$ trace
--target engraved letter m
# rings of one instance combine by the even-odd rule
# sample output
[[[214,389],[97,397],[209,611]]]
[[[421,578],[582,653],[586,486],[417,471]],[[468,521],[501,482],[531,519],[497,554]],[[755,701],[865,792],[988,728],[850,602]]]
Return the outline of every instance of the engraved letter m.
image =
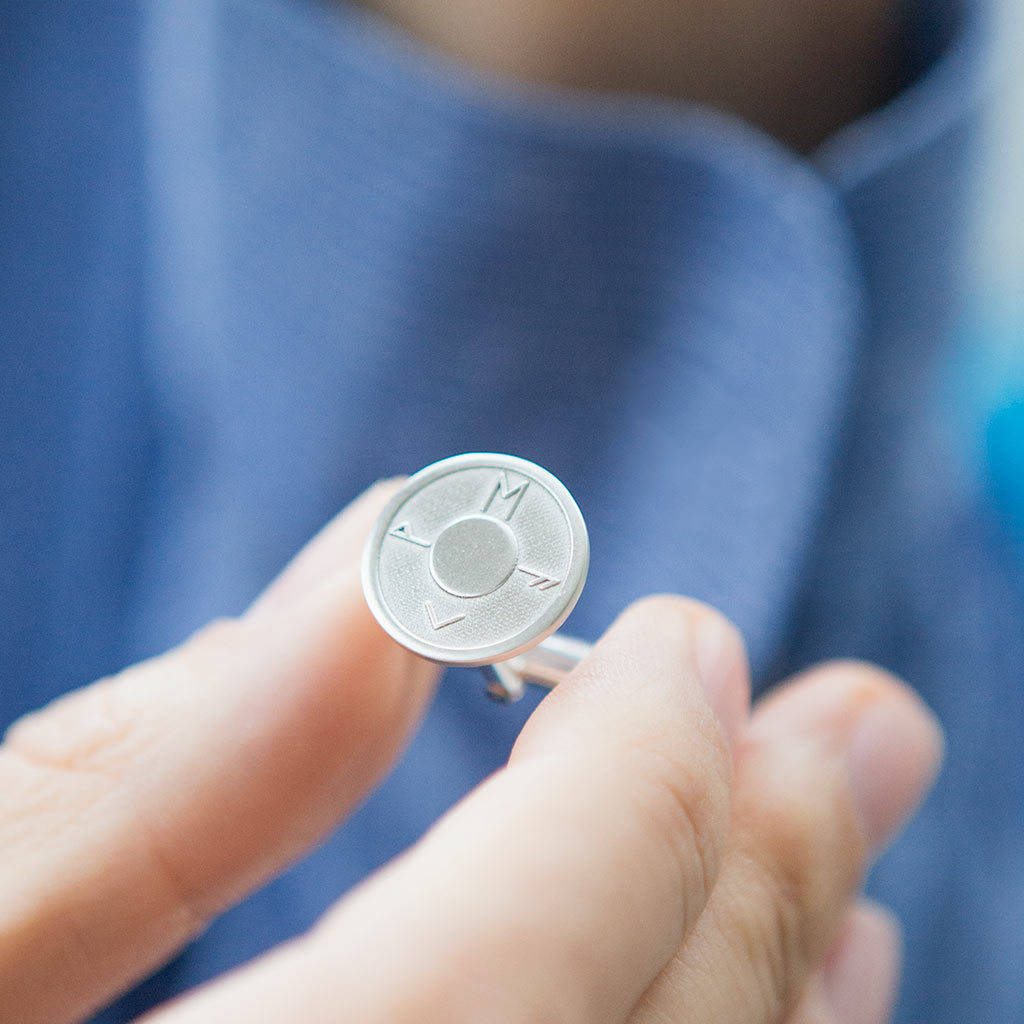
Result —
[[[507,472],[503,471],[491,492],[481,512],[487,513],[496,499],[499,495],[502,502],[511,502],[504,517],[506,522],[510,520],[529,485],[529,481],[525,480],[513,488],[509,480]]]

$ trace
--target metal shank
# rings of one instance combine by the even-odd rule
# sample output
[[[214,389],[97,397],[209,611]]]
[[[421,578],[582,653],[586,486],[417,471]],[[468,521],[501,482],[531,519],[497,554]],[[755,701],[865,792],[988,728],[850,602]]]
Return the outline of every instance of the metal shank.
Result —
[[[493,699],[506,703],[516,702],[524,695],[526,683],[552,688],[564,680],[592,648],[586,641],[556,632],[542,641],[534,648],[507,661],[484,666],[483,671],[487,680],[487,692]]]

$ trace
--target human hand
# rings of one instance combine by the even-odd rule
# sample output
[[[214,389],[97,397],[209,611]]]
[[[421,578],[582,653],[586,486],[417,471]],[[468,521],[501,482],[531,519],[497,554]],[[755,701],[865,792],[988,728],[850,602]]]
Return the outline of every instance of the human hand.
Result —
[[[716,612],[681,598],[653,598],[628,609],[569,680],[544,700],[518,739],[508,765],[457,806],[415,847],[342,900],[311,932],[146,1018],[152,1024],[246,1021],[522,1021],[865,1024],[884,1021],[896,968],[896,939],[886,916],[851,901],[864,864],[916,803],[938,760],[938,730],[915,697],[881,672],[863,665],[827,665],[787,685],[748,717],[748,676],[739,636]],[[362,539],[392,489],[386,484],[367,493],[323,532],[244,616],[209,627],[177,650],[72,695],[13,726],[0,750],[0,1019],[25,1024],[77,1021],[162,962],[218,913],[287,865],[345,816],[387,770],[431,697],[436,671],[393,643],[374,623],[361,596],[358,567]]]

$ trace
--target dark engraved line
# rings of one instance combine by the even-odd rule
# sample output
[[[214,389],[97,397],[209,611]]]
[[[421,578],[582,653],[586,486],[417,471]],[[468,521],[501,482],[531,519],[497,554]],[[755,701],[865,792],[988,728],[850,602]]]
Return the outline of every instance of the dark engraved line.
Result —
[[[429,542],[423,540],[413,535],[410,531],[410,525],[407,521],[388,531],[388,535],[408,541],[418,546],[427,548],[430,547]]]
[[[532,581],[528,585],[529,587],[544,590],[550,589],[560,584],[561,580],[548,577],[544,575],[519,566],[518,570],[531,577]]]
[[[437,617],[431,602],[427,600],[424,604],[431,625],[436,632],[464,619],[464,614],[458,615],[444,621],[440,621]]]
[[[509,521],[516,510],[524,495],[530,481],[526,480],[513,488],[510,482],[506,471],[502,471],[481,512],[487,512],[495,499],[499,494],[504,501],[515,500],[505,516],[505,522]]]

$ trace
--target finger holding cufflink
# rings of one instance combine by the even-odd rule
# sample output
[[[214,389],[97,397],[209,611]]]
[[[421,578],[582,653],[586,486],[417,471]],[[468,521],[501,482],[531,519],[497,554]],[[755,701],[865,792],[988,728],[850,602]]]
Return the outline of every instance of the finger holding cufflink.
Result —
[[[363,587],[369,607],[384,630],[407,649],[444,665],[484,667],[490,696],[507,702],[520,699],[527,681],[552,687],[589,651],[588,643],[555,633],[573,609],[583,589],[589,563],[589,542],[582,514],[566,487],[552,474],[529,461],[504,454],[474,453],[455,456],[427,466],[410,478],[383,509],[366,543],[362,566]]]

